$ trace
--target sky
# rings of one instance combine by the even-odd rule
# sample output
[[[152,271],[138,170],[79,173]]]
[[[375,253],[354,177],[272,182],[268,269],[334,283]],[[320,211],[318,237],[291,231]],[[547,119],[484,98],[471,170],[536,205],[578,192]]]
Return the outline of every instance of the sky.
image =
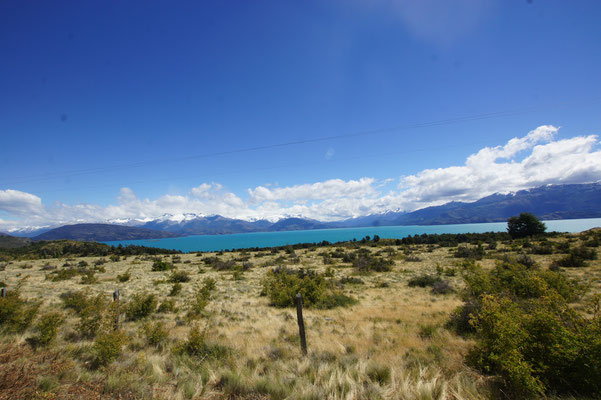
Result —
[[[233,218],[274,220],[286,216],[335,220],[389,211],[409,211],[450,201],[472,201],[496,192],[504,193],[549,184],[596,182],[601,180],[601,3],[597,1],[537,0],[447,0],[195,1],[4,1],[0,8],[0,230],[76,222],[155,218],[165,214],[218,214]]]

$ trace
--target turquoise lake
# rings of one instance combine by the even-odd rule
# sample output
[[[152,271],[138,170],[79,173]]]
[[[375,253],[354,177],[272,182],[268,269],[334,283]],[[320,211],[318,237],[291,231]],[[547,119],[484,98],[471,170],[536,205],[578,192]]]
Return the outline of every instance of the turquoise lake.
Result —
[[[325,241],[334,242],[351,240],[355,238],[359,240],[364,237],[378,235],[382,238],[401,238],[411,235],[427,233],[431,234],[452,233],[480,233],[493,231],[497,232],[506,231],[507,224],[503,222],[497,223],[460,224],[452,225],[412,226],[391,226],[333,229],[274,232],[246,233],[222,235],[198,235],[175,238],[139,240],[111,241],[103,243],[111,245],[137,245],[179,250],[184,252],[205,251],[213,251],[244,248],[280,246],[288,244],[309,243]],[[601,218],[594,219],[578,219],[545,221],[547,231],[570,232],[579,232],[595,227],[601,227]]]

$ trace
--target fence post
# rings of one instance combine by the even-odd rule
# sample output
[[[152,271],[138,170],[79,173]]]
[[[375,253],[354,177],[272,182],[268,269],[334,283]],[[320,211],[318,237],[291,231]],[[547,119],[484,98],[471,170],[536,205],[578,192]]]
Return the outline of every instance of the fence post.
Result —
[[[116,301],[116,309],[115,326],[115,330],[119,329],[120,309],[119,310],[120,302],[120,293],[118,288],[117,290],[115,290],[113,294],[113,299],[115,303]]]
[[[2,287],[0,290],[0,296],[3,298],[7,297],[6,296],[7,291],[6,288]]]
[[[295,298],[296,302],[297,310],[297,317],[299,328],[299,333],[302,353],[305,355],[307,354],[307,347],[305,333],[305,329],[302,311],[302,297],[301,293],[298,293]]]

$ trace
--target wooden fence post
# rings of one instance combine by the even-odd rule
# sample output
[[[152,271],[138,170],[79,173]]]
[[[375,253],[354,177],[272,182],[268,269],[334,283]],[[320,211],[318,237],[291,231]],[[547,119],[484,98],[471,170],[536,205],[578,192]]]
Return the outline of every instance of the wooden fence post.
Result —
[[[4,298],[6,297],[7,289],[6,291],[6,287],[5,289],[4,287],[0,289],[0,296]]]
[[[297,310],[297,317],[299,328],[299,334],[300,338],[301,348],[303,355],[307,355],[307,347],[305,333],[305,329],[302,311],[302,297],[301,293],[298,293],[295,298],[296,302]]]
[[[117,290],[115,290],[113,294],[113,299],[115,303],[116,301],[116,309],[115,326],[115,330],[119,329],[120,309],[119,310],[120,302],[120,293],[118,288]]]

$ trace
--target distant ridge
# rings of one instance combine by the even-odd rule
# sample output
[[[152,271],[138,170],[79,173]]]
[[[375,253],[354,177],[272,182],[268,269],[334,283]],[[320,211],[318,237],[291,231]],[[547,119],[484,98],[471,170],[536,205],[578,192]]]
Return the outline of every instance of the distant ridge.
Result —
[[[52,240],[65,239],[83,241],[104,241],[127,240],[152,239],[175,237],[180,236],[170,232],[153,230],[139,227],[132,227],[108,224],[101,224],[86,223],[82,224],[67,225],[57,228],[51,230],[34,237],[33,240]]]
[[[601,183],[586,184],[549,185],[527,190],[522,190],[512,194],[494,194],[471,203],[452,202],[439,206],[428,207],[409,213],[390,213],[344,221],[345,226],[351,226],[357,219],[365,224],[360,226],[375,226],[366,224],[370,221],[377,221],[378,225],[435,225],[494,222],[504,222],[510,217],[523,212],[529,212],[545,220],[589,218],[601,218]]]
[[[0,248],[5,249],[9,249],[21,247],[31,244],[32,240],[28,238],[16,237],[6,234],[0,233]]]

